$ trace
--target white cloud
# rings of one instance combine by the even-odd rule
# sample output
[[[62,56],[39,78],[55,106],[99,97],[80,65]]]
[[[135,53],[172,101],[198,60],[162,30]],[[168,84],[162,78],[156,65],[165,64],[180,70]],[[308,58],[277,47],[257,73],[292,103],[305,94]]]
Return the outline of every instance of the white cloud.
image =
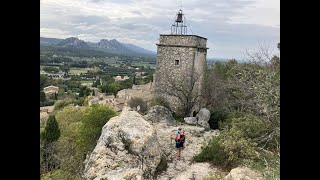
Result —
[[[116,39],[122,42],[134,44],[150,50],[156,51],[156,43],[160,34],[170,33],[170,27],[177,11],[180,8],[181,0],[122,0],[118,1],[114,0],[110,1],[104,0],[41,0],[40,4],[40,35],[46,37],[66,38],[70,36],[76,36],[86,41],[91,41],[96,42],[102,39]],[[243,48],[253,47],[258,41],[268,40],[275,43],[280,41],[280,6],[279,0],[189,0],[183,2],[183,9],[186,14],[187,21],[193,33],[208,38],[208,57],[228,57],[240,58],[243,54]]]

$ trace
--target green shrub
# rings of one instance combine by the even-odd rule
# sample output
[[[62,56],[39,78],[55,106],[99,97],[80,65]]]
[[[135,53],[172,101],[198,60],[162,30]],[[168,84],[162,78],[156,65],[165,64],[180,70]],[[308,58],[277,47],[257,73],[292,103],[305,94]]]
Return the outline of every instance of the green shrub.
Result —
[[[97,141],[101,134],[102,127],[108,122],[110,118],[114,117],[116,114],[112,109],[107,106],[103,105],[94,105],[90,107],[88,107],[84,110],[84,114],[81,120],[82,125],[80,129],[81,138],[80,136],[81,143],[87,151],[92,151],[95,146]]]
[[[220,129],[219,124],[220,123],[226,120],[227,119],[227,115],[228,115],[226,111],[221,109],[214,109],[216,110],[211,110],[210,113],[211,115],[208,123],[209,123],[211,129]]]
[[[269,129],[271,124],[267,121],[259,118],[255,116],[245,116],[247,117],[235,118],[232,121],[232,126],[231,128],[238,130],[244,133],[245,138],[251,139],[255,139],[262,136],[263,135],[268,132]]]
[[[160,174],[161,172],[166,171],[166,170],[168,167],[167,160],[165,156],[163,156],[165,155],[161,156],[161,160],[156,169],[156,174]]]
[[[227,154],[224,151],[224,149],[221,142],[220,137],[219,137],[212,139],[207,146],[205,146],[199,154],[194,157],[194,160],[197,162],[208,162],[208,161],[215,165],[219,165],[223,166],[225,163],[227,158]]]
[[[262,150],[262,152],[260,149],[259,154],[256,158],[252,159],[249,160],[245,162],[245,166],[246,166],[263,174],[266,178],[267,179],[280,179],[280,157],[274,153]]]
[[[42,102],[40,102],[40,107],[47,106],[51,106],[56,102],[53,100],[49,100],[47,99],[46,101]]]
[[[55,108],[54,106],[54,110],[59,110],[71,104],[76,104],[77,102],[75,99],[71,98],[67,98],[62,100],[57,100],[54,104]]]
[[[247,159],[251,159],[255,157],[255,150],[256,144],[246,139],[241,131],[232,129],[223,134],[221,134],[222,138],[220,142],[226,155],[225,163],[226,167],[227,167],[233,168],[243,163],[243,160]]]
[[[54,180],[65,179],[80,180],[80,178],[67,171],[59,170],[54,170],[56,171],[52,171],[45,174],[41,176],[41,180]]]
[[[256,152],[257,142],[255,141],[257,137],[261,137],[270,127],[268,122],[264,120],[254,116],[249,115],[242,117],[238,118],[236,113],[236,115],[229,116],[233,118],[226,119],[223,123],[224,123],[224,128],[221,133],[218,137],[211,140],[208,145],[204,147],[200,153],[194,157],[194,160],[200,162],[208,161],[218,166],[225,168],[230,169],[244,163],[245,160],[257,158]]]

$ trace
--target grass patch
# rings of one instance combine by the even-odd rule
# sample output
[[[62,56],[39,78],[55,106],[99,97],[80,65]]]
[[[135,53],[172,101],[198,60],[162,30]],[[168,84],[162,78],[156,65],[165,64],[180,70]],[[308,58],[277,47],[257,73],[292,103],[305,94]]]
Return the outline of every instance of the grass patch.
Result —
[[[70,68],[69,74],[78,75],[80,75],[82,73],[87,73],[87,71],[91,68]]]

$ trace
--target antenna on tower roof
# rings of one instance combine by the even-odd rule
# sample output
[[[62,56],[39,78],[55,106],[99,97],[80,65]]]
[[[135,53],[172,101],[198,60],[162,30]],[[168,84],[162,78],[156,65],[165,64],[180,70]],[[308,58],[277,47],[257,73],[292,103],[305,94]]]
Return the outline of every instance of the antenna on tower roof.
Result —
[[[184,15],[182,9],[180,9],[176,15],[175,22],[172,24],[171,29],[171,34],[175,34],[186,35],[187,33],[187,27],[184,21]]]

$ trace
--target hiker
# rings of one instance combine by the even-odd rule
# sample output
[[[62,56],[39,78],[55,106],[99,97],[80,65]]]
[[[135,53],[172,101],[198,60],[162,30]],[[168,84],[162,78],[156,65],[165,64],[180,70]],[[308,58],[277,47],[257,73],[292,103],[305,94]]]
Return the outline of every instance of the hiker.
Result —
[[[182,128],[178,128],[178,130],[175,135],[176,148],[177,154],[177,160],[180,160],[181,154],[181,152],[183,148],[183,143],[184,145],[186,135],[185,135],[183,131],[182,133]]]

